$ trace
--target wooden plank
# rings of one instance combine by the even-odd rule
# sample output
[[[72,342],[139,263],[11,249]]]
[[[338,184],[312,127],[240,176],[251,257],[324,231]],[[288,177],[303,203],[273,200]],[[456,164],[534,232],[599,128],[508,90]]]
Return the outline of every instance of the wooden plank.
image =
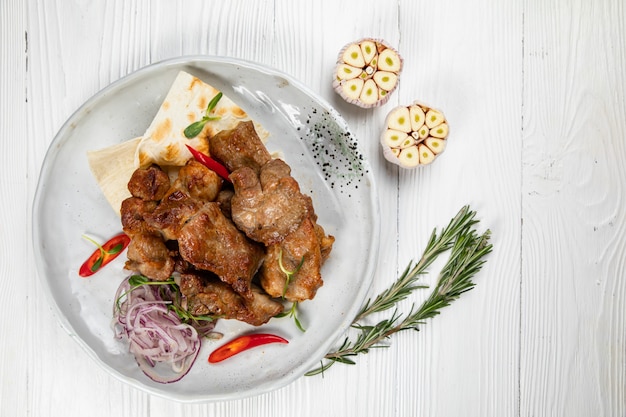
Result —
[[[623,202],[626,189],[626,173],[623,162],[626,157],[624,134],[626,130],[625,64],[626,12],[622,2],[604,1],[590,3],[582,1],[529,1],[525,7],[524,30],[524,112],[523,219],[522,298],[523,302],[521,351],[520,410],[522,415],[626,415],[624,368],[626,364],[624,317],[626,246],[625,231],[626,209]]]
[[[457,1],[438,3],[404,1],[400,4],[401,30],[399,49],[408,53],[400,91],[401,102],[406,105],[418,100],[443,111],[449,121],[450,129],[447,149],[433,164],[414,171],[401,171],[399,182],[399,260],[401,264],[421,255],[432,228],[445,226],[461,207],[467,204],[478,213],[479,233],[491,228],[494,248],[483,271],[476,276],[476,288],[442,311],[440,316],[428,321],[419,334],[403,334],[395,350],[400,359],[395,370],[398,379],[411,385],[398,390],[399,415],[515,415],[517,406],[517,371],[519,319],[520,251],[521,91],[522,5],[520,1],[502,3]],[[424,291],[413,299],[418,304],[428,292]],[[429,276],[424,281],[432,284],[435,276]]]
[[[28,322],[29,314],[27,307],[29,302],[30,268],[26,261],[30,246],[28,231],[29,218],[28,177],[28,148],[26,137],[28,122],[25,111],[27,95],[25,76],[27,57],[26,21],[24,17],[25,5],[20,2],[1,2],[0,7],[0,74],[0,110],[0,153],[3,157],[3,162],[0,166],[0,195],[4,196],[3,208],[0,212],[0,251],[1,255],[0,270],[4,289],[0,292],[0,315],[3,319],[0,339],[0,415],[25,415],[27,411],[29,378],[27,365],[29,356],[26,347],[28,333],[24,323]],[[10,73],[19,74],[15,79],[3,75]]]

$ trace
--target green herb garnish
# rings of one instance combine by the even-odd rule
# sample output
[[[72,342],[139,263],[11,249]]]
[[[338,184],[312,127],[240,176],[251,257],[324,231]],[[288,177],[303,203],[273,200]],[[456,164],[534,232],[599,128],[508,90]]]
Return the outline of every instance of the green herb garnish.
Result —
[[[221,118],[218,116],[211,116],[211,114],[215,108],[222,97],[222,93],[220,91],[209,103],[202,119],[191,124],[185,128],[184,133],[185,136],[190,139],[195,137],[201,133],[204,127],[208,121],[217,120]]]
[[[117,308],[121,309],[121,300],[129,293],[139,287],[144,285],[161,286],[169,286],[174,296],[169,305],[168,303],[168,309],[175,312],[183,322],[196,321],[213,321],[217,319],[217,317],[205,315],[196,316],[191,314],[185,309],[181,307],[182,294],[179,287],[176,283],[173,277],[171,277],[167,280],[163,281],[154,281],[142,275],[136,274],[129,277],[128,281],[131,288],[120,296],[116,301]]]
[[[286,276],[285,283],[283,288],[282,297],[284,299],[289,284],[293,276],[298,273],[302,266],[304,262],[304,257],[303,255],[299,264],[294,271],[287,270],[282,261],[282,248],[279,253],[278,261],[279,267]],[[306,331],[299,320],[297,316],[297,302],[293,302],[291,307],[289,310],[279,314],[275,317],[292,317],[297,327],[300,331],[304,332]]]
[[[103,245],[101,245],[93,239],[86,235],[83,235],[83,238],[96,245],[100,252],[100,256],[96,260],[90,267],[90,271],[94,272],[98,271],[101,267],[106,255],[110,256],[115,255],[122,251],[124,249],[124,245],[121,243],[116,244],[108,250],[104,249]]]
[[[293,302],[289,310],[283,312],[275,316],[275,317],[279,318],[284,317],[292,317],[296,326],[301,332],[305,332],[306,330],[302,325],[300,321],[297,316],[297,310],[298,302]]]
[[[480,236],[473,227],[479,222],[475,218],[476,213],[465,205],[440,234],[433,230],[423,255],[415,265],[412,261],[397,280],[373,300],[369,299],[363,306],[353,321],[352,327],[357,333],[356,338],[346,337],[339,348],[326,354],[319,368],[310,371],[306,375],[314,375],[322,373],[336,363],[355,364],[352,358],[360,354],[368,353],[370,349],[389,347],[381,343],[395,333],[409,329],[418,330],[425,320],[439,315],[441,309],[448,306],[462,294],[470,290],[475,286],[472,279],[486,261],[484,257],[492,251],[492,245],[488,243],[490,238],[489,229]],[[440,272],[436,283],[430,295],[417,309],[414,303],[409,312],[404,316],[398,311],[397,304],[408,297],[414,290],[427,287],[416,283],[420,277],[439,255],[450,250],[450,256]],[[373,325],[362,325],[363,319],[374,313],[386,311],[393,309],[391,316]]]
[[[279,267],[286,276],[285,284],[284,285],[282,294],[282,298],[284,298],[289,284],[290,284],[292,277],[299,272],[304,262],[304,257],[303,255],[299,264],[294,271],[287,270],[282,261],[282,248],[279,253],[278,261]]]

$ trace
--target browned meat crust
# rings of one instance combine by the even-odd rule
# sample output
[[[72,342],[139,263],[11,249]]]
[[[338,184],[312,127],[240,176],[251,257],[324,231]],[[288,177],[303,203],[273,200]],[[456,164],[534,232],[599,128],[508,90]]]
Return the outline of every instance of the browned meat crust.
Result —
[[[248,167],[258,172],[263,165],[271,160],[271,156],[257,134],[251,121],[240,123],[233,129],[220,132],[209,139],[209,149],[211,157],[219,161],[227,168],[229,172],[233,172],[242,167]]]
[[[252,297],[248,300],[236,292],[228,285],[217,278],[203,274],[181,274],[180,286],[182,294],[186,297],[188,311],[194,315],[210,315],[228,319],[234,319],[246,322],[253,325],[260,325],[266,323],[270,319],[283,311],[283,305],[261,292],[257,287],[252,287]]]
[[[313,222],[307,217],[294,232],[289,234],[282,242],[272,245],[267,248],[266,258],[260,274],[261,285],[268,294],[274,297],[282,297],[293,302],[298,302],[314,298],[317,291],[323,284],[322,277],[320,271],[323,261],[320,242]],[[286,286],[287,275],[281,268],[281,264],[286,271],[294,272]]]
[[[131,238],[137,233],[157,232],[145,222],[145,217],[150,215],[157,207],[157,201],[147,201],[137,197],[129,197],[122,202],[121,207],[121,219],[123,231]]]
[[[231,174],[235,193],[231,201],[231,214],[234,222],[250,239],[270,245],[280,242],[290,233],[297,229],[302,221],[309,216],[309,199],[301,193],[297,182],[290,174],[290,169],[286,163],[279,159],[274,159],[263,166],[258,176],[251,168],[245,167],[241,168]]]
[[[163,198],[163,197],[170,187],[170,183],[169,176],[157,166],[154,165],[144,169],[137,169],[132,175],[127,187],[132,196],[146,200],[157,201]]]
[[[216,173],[195,160],[191,158],[186,165],[179,169],[178,176],[173,185],[174,188],[181,190],[188,194],[191,198],[198,199],[205,201],[214,201],[221,189],[223,183],[223,179],[219,177]]]
[[[223,281],[232,286],[234,290],[249,300],[252,296],[250,287],[252,279],[263,261],[264,253],[261,246],[248,240],[242,232],[238,230],[232,222],[223,215],[217,203],[209,202],[190,218],[180,230],[178,237],[179,252],[182,258],[199,269],[213,272]]]
[[[165,281],[171,276],[174,270],[175,262],[160,235],[152,233],[140,233],[133,236],[129,245],[127,254],[128,260],[126,263],[126,269],[137,271],[146,276],[157,281]]]
[[[152,213],[148,214],[145,218],[146,223],[152,228],[160,231],[166,240],[176,240],[179,232],[183,226],[205,203],[204,201],[192,198],[181,190],[172,188],[167,197],[162,200]]]

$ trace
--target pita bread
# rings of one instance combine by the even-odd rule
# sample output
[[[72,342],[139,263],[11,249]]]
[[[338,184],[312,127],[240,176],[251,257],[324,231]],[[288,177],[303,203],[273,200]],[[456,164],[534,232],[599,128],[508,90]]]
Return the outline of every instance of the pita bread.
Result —
[[[91,151],[87,152],[88,161],[92,172],[106,199],[119,216],[122,201],[132,195],[128,190],[127,185],[132,175],[135,170],[134,157],[136,150],[142,138],[140,137],[97,151]]]
[[[135,157],[135,166],[140,167],[145,167],[154,163],[161,166],[183,166],[192,156],[185,145],[189,145],[208,155],[208,142],[207,137],[213,136],[220,131],[234,128],[242,121],[250,120],[246,112],[224,95],[217,104],[212,114],[220,119],[208,121],[202,132],[194,138],[189,139],[185,137],[184,131],[189,125],[202,119],[209,103],[220,91],[188,73],[181,71],[176,78],[154,119],[144,134],[142,139],[138,146]],[[267,138],[267,133],[256,123],[255,128],[262,139]]]
[[[240,122],[251,120],[247,113],[223,94],[212,114],[220,119],[208,121],[203,130],[199,135],[191,139],[185,138],[184,131],[187,126],[202,119],[209,103],[219,91],[188,73],[181,71],[177,76],[153,120],[143,136],[102,149],[88,152],[87,157],[91,170],[103,193],[115,212],[119,215],[121,202],[130,196],[127,185],[132,173],[138,168],[158,164],[166,171],[176,173],[178,167],[185,165],[192,156],[185,145],[189,145],[208,155],[208,137],[214,135],[220,131],[235,128]],[[270,134],[259,124],[253,121],[258,136],[265,141]]]

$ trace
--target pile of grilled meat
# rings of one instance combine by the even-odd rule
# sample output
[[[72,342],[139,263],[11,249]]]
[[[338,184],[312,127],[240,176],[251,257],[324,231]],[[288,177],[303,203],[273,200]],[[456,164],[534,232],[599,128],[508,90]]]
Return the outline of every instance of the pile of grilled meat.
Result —
[[[164,281],[175,275],[190,313],[194,315],[208,315],[260,325],[283,311],[282,300],[297,302],[312,299],[323,283],[320,268],[329,255],[335,240],[318,223],[310,197],[302,193],[287,164],[280,159],[273,159],[256,133],[252,122],[242,122],[232,130],[223,131],[208,139],[211,157],[224,165],[230,173],[231,184],[192,158],[180,169],[174,182],[158,165],[137,169],[127,185],[132,196],[121,203],[122,229],[132,238],[127,253],[126,269],[140,273],[153,280]]]

